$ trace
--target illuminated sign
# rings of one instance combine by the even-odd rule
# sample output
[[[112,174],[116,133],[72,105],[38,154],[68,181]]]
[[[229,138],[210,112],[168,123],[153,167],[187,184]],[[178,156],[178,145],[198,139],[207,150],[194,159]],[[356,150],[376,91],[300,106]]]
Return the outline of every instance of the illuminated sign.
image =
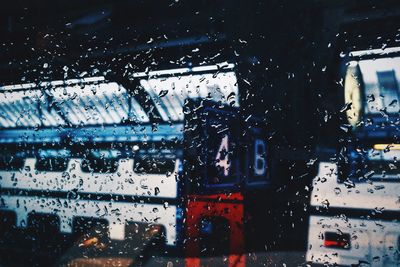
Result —
[[[193,118],[189,118],[185,126],[184,139],[185,144],[184,153],[186,174],[193,179],[191,181],[194,185],[199,184],[201,188],[193,187],[198,191],[205,192],[219,190],[240,190],[241,185],[255,185],[260,186],[269,184],[269,173],[267,131],[262,121],[246,121],[237,109],[230,107],[218,105],[206,101],[202,101],[193,105],[190,109],[194,111],[188,114]]]

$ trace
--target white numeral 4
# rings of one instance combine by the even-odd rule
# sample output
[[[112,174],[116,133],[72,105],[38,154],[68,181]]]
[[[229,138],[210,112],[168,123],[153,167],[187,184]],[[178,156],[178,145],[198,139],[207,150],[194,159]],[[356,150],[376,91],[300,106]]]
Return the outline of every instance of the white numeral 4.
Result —
[[[221,143],[218,150],[216,158],[216,166],[222,168],[223,170],[224,176],[228,176],[229,174],[230,163],[229,159],[228,140],[228,135],[225,135],[222,139]]]

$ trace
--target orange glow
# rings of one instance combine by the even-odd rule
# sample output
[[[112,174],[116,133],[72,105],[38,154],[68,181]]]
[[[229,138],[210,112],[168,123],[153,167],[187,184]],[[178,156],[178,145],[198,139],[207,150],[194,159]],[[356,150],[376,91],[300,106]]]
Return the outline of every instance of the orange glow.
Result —
[[[81,243],[80,242],[79,247],[87,247],[92,246],[98,243],[99,239],[98,241],[98,238],[94,237],[90,238],[89,238],[85,240]]]
[[[400,144],[375,144],[373,147],[374,150],[384,150],[388,148],[390,150],[400,150]]]
[[[117,267],[126,267],[130,266],[134,263],[134,259],[124,258],[79,258],[73,260],[66,265],[69,267],[100,267],[104,266]]]

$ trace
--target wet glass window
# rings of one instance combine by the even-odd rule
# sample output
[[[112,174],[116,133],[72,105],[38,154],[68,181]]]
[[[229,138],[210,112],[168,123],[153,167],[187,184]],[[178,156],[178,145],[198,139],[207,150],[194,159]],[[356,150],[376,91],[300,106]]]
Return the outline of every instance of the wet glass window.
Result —
[[[4,155],[0,156],[0,170],[4,170],[8,171],[15,170],[19,170],[23,168],[24,164],[24,157],[20,156],[7,155]]]
[[[70,155],[69,151],[63,150],[58,151],[56,150],[43,150],[39,152],[39,156],[37,157],[36,162],[35,168],[37,171],[41,171],[60,172],[67,170],[67,168],[69,161]]]
[[[134,162],[134,172],[140,174],[162,174],[169,175],[173,173],[175,168],[176,162],[176,157],[169,151],[165,151],[159,150],[161,151],[153,151],[149,153],[139,152],[137,156],[135,156]]]
[[[0,13],[0,267],[34,267],[161,266],[165,267],[330,266],[400,266],[400,2],[391,0],[346,1],[178,0],[122,0],[116,1],[56,0],[2,2]]]
[[[81,167],[83,172],[106,173],[115,173],[118,168],[118,164],[120,157],[119,158],[120,152],[113,150],[94,150],[83,159]]]

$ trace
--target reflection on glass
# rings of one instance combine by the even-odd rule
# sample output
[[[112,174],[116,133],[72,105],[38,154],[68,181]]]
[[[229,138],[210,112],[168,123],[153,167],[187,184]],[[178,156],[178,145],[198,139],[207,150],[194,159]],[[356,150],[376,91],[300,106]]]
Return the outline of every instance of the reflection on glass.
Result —
[[[345,80],[345,103],[351,103],[351,107],[347,111],[348,120],[351,125],[355,126],[363,114],[389,116],[399,111],[398,103],[399,101],[399,88],[400,66],[400,57],[394,57],[392,58],[387,58],[369,59],[350,62],[346,71]]]
[[[362,80],[362,76],[359,65],[355,62],[350,62],[346,72],[345,81],[345,104],[351,104],[346,112],[347,112],[347,117],[350,124],[355,127],[360,118],[362,105],[362,96],[361,96],[363,88]]]

